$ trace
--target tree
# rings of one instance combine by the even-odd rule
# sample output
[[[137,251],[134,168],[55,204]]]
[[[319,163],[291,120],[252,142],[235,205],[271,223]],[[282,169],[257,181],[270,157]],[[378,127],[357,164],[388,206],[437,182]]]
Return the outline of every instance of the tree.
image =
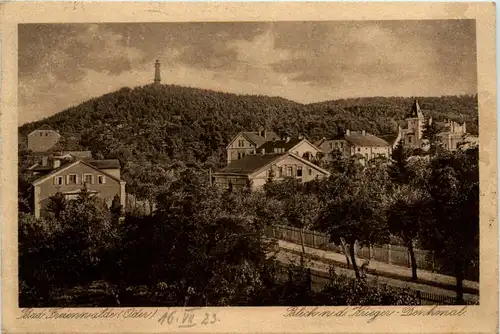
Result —
[[[408,170],[408,159],[411,155],[411,150],[404,146],[401,140],[393,151],[392,150],[391,159],[392,161],[389,167],[388,172],[391,178],[395,183],[400,184],[408,184],[410,181],[410,174]]]
[[[46,211],[50,214],[52,214],[56,220],[60,220],[62,212],[66,209],[68,203],[63,193],[57,192],[57,193],[50,197],[49,196],[49,201],[46,207]]]
[[[60,253],[57,260],[61,262],[61,268],[66,274],[66,279],[71,283],[88,282],[100,276],[103,271],[99,269],[103,252],[105,252],[107,247],[111,246],[110,241],[114,233],[112,228],[110,212],[104,200],[88,192],[87,188],[84,187],[77,198],[68,202],[65,209],[61,212],[58,220],[63,228],[58,238]],[[71,243],[66,241],[71,239]]]
[[[300,235],[302,251],[302,258],[305,254],[304,233],[304,229],[311,229],[316,222],[320,211],[320,204],[317,197],[311,194],[305,194],[302,192],[297,192],[291,196],[286,198],[284,202],[285,214],[289,225],[296,227],[300,229]]]
[[[392,234],[401,238],[406,246],[409,252],[412,271],[412,280],[418,279],[417,272],[417,266],[414,249],[415,243],[420,233],[421,227],[429,217],[427,198],[425,193],[419,189],[415,189],[407,185],[399,188],[394,195],[393,201],[388,210],[388,221],[389,229]]]
[[[433,155],[437,153],[442,147],[441,139],[438,135],[443,129],[438,127],[437,122],[429,121],[425,123],[424,129],[422,133],[422,138],[428,147],[428,154]]]
[[[431,175],[429,181],[428,188],[431,198],[429,206],[432,216],[424,227],[422,241],[427,249],[431,249],[442,262],[445,269],[451,270],[456,278],[457,303],[463,303],[463,282],[466,271],[478,258],[479,248],[479,185],[478,148],[474,148],[467,150],[458,150],[454,152],[443,152],[437,155],[431,163]]]
[[[113,221],[117,222],[121,216],[123,211],[123,207],[121,204],[120,198],[118,194],[116,194],[113,199],[112,202],[110,209],[110,212],[113,219]]]
[[[388,231],[385,219],[387,200],[385,192],[385,180],[377,179],[374,175],[381,177],[386,173],[377,167],[369,168],[364,168],[360,166],[352,166],[350,172],[335,176],[330,178],[329,182],[333,183],[331,187],[335,189],[336,194],[329,199],[323,210],[318,227],[328,233],[333,241],[340,242],[343,237],[348,245],[352,264],[357,278],[360,278],[360,273],[356,262],[355,247],[358,242],[361,246],[376,243],[385,243],[388,239]]]

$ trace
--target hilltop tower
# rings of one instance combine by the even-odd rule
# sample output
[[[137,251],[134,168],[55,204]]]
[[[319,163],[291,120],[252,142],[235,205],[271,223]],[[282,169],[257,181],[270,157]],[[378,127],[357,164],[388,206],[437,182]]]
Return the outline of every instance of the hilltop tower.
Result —
[[[160,84],[161,82],[160,65],[160,64],[159,60],[156,60],[155,65],[155,69],[154,84]]]

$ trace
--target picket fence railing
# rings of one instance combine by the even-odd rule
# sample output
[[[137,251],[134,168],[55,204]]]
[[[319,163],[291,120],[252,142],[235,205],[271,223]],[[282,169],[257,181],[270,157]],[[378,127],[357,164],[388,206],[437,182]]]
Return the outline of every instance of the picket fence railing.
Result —
[[[356,257],[363,259],[376,261],[401,266],[410,267],[411,265],[409,253],[406,247],[388,244],[382,246],[360,247],[355,247]],[[303,230],[302,233],[305,246],[313,248],[331,251],[343,254],[345,253],[343,247],[329,242],[329,238],[327,234],[315,231],[307,230]],[[283,240],[301,244],[300,228],[289,226],[277,225],[270,228],[267,232],[268,236]],[[415,249],[414,252],[418,268],[435,272],[436,271],[434,258],[431,252]]]

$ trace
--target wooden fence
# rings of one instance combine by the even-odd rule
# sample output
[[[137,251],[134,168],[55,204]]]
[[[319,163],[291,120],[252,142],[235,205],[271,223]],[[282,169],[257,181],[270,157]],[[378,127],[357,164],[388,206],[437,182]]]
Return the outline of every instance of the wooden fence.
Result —
[[[387,245],[367,247],[355,247],[356,256],[361,259],[372,260],[395,265],[407,267],[411,267],[410,257],[406,247],[392,244]],[[330,243],[327,234],[315,231],[303,230],[304,245],[308,247],[335,252],[344,254],[343,246]],[[279,225],[269,228],[266,232],[268,236],[295,243],[301,244],[300,231],[301,229],[289,226]],[[450,273],[440,269],[439,265],[431,252],[415,248],[414,252],[418,268],[447,275],[451,275]],[[467,270],[465,276],[469,280],[479,281],[479,266],[470,266]]]
[[[389,245],[366,247],[355,247],[356,256],[361,259],[372,260],[407,267],[411,267],[410,257],[406,247],[388,244]],[[343,247],[329,242],[328,236],[324,233],[307,230],[303,230],[303,235],[304,245],[308,247],[336,252],[344,254]],[[300,229],[288,226],[278,225],[271,228],[267,231],[268,235],[275,238],[299,244],[301,244]],[[431,253],[423,250],[415,249],[415,256],[418,268],[431,271],[435,271],[435,262]]]
[[[419,305],[454,305],[456,302],[456,298],[449,296],[438,294],[421,291],[422,290],[406,289],[402,288],[379,283],[372,281],[367,282],[373,286],[384,287],[391,291],[402,293],[406,293],[412,296],[417,300]],[[313,290],[321,290],[326,283],[328,279],[328,274],[315,271],[311,270],[311,279],[312,285]],[[473,301],[466,301],[465,304],[469,304],[473,305],[478,304]]]

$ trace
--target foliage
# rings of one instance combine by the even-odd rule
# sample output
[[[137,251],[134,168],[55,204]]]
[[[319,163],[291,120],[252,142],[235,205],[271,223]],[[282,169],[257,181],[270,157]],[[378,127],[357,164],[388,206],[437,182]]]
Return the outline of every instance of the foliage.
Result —
[[[457,302],[463,302],[463,290],[462,283],[467,269],[478,259],[479,245],[479,189],[478,148],[473,148],[466,150],[458,150],[454,152],[443,152],[435,157],[431,163],[431,173],[428,185],[428,190],[431,197],[429,205],[432,212],[432,219],[428,219],[426,224],[423,228],[424,237],[422,239],[425,247],[432,250],[441,260],[444,266],[455,275],[457,282]]]
[[[28,133],[44,124],[59,130],[64,138],[77,138],[77,147],[73,139],[60,143],[67,148],[83,148],[91,150],[95,158],[115,158],[121,161],[123,178],[127,181],[127,192],[143,197],[152,196],[146,188],[155,182],[157,166],[168,171],[176,164],[193,165],[215,168],[225,165],[226,155],[225,148],[229,141],[238,131],[256,131],[262,127],[276,131],[279,135],[305,136],[313,142],[324,137],[332,137],[348,128],[355,130],[364,130],[376,134],[395,133],[399,122],[403,120],[414,98],[383,97],[330,101],[305,105],[280,98],[261,96],[244,96],[169,85],[149,86],[126,88],[95,98],[40,121],[23,125],[20,130],[20,147],[25,147]],[[422,108],[430,111],[435,120],[466,118],[469,131],[477,134],[477,96],[452,96],[435,98],[419,98]],[[145,170],[137,172],[137,164]],[[139,181],[138,174],[144,174]]]
[[[384,176],[385,172],[381,166],[376,166],[364,168],[352,161],[347,173],[331,176],[329,180],[330,195],[321,215],[318,227],[328,233],[333,241],[339,244],[343,237],[348,244],[352,263],[357,277],[359,278],[360,274],[355,260],[354,249],[356,242],[362,246],[374,243],[383,243],[388,240],[389,234],[385,220],[387,200],[386,196],[387,180]]]

